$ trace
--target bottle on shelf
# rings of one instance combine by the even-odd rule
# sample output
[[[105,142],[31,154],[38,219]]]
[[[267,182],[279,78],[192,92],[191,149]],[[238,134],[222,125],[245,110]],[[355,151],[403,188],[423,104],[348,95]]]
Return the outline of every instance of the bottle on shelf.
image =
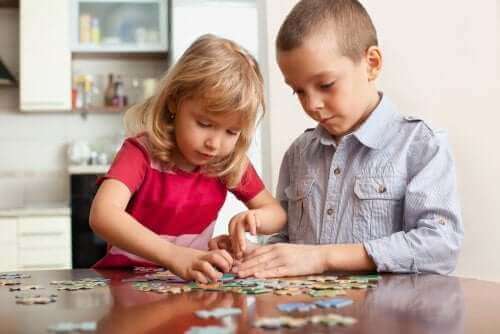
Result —
[[[86,43],[90,43],[91,41],[91,21],[92,19],[90,15],[86,14],[82,14],[79,18],[79,35],[80,43],[84,44]]]
[[[101,32],[100,30],[99,19],[95,17],[91,19],[91,42],[94,44],[100,44],[101,40]]]
[[[104,99],[104,104],[107,108],[113,106],[113,100],[115,96],[115,85],[113,75],[111,72],[109,75],[108,73],[108,82],[105,90]]]
[[[119,75],[118,75],[116,80],[114,84],[115,85],[114,94],[115,92],[112,102],[113,107],[121,108],[127,106],[128,102],[127,95],[125,94],[125,90],[124,83]]]

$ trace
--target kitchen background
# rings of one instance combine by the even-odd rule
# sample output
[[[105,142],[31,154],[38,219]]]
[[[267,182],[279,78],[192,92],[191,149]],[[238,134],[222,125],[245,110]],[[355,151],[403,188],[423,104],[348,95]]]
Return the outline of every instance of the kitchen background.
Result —
[[[123,0],[119,1],[53,0],[0,0],[0,59],[19,81],[18,86],[0,86],[0,246],[4,255],[0,262],[0,270],[7,270],[72,266],[71,244],[103,245],[100,241],[74,225],[77,220],[81,226],[87,217],[77,216],[70,209],[71,205],[87,206],[94,176],[102,172],[124,136],[122,124],[124,93],[129,104],[150,92],[155,80],[195,37],[208,31],[238,40],[257,56],[264,71],[267,85],[268,110],[250,154],[270,188],[275,189],[281,157],[292,139],[312,124],[300,110],[300,106],[285,85],[275,63],[274,41],[279,25],[296,0],[248,0]],[[364,0],[365,4],[377,27],[385,57],[385,66],[379,86],[395,100],[405,114],[424,117],[434,126],[448,129],[457,163],[466,235],[456,274],[500,281],[500,263],[497,258],[500,248],[500,226],[498,218],[500,156],[498,152],[497,124],[500,120],[497,98],[500,94],[498,58],[500,28],[497,23],[500,9],[496,0],[482,0],[480,6],[466,0],[418,1]],[[118,26],[119,12],[138,21],[137,13],[153,15],[147,22],[158,25],[122,24],[117,34],[110,33],[108,24]],[[241,208],[232,200],[221,215],[216,233],[224,233],[227,217]],[[107,96],[111,106],[95,105],[106,98],[109,72],[119,81],[117,92]],[[127,9],[107,11],[118,3],[132,5]],[[80,159],[94,162],[92,166],[74,166]],[[98,10],[91,8],[89,2],[103,4]],[[158,6],[150,9],[137,10],[134,6]]]

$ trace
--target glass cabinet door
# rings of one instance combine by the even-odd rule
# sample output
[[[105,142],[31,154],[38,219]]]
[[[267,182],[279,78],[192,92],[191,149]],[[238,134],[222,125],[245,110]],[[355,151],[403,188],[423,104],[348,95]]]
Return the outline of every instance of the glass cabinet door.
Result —
[[[72,7],[72,38],[72,51],[77,52],[161,52],[167,50],[167,0],[73,0]]]

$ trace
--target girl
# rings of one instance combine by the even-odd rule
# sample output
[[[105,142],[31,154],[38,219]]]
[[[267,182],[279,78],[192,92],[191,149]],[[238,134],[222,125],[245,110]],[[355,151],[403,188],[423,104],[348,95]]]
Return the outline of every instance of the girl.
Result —
[[[108,253],[94,267],[99,268],[141,266],[155,264],[165,267],[186,280],[194,279],[202,283],[216,280],[233,266],[233,257],[225,250],[208,251],[207,243],[212,234],[216,218],[229,190],[250,209],[232,218],[231,226],[253,226],[255,233],[269,234],[280,230],[286,219],[285,213],[265,188],[246,156],[255,127],[259,106],[264,110],[263,80],[257,63],[249,53],[232,41],[205,34],[194,42],[162,80],[157,94],[128,112],[125,118],[127,126],[136,134],[125,141],[107,174],[100,180],[101,184],[92,205],[90,219],[91,228],[109,243]]]

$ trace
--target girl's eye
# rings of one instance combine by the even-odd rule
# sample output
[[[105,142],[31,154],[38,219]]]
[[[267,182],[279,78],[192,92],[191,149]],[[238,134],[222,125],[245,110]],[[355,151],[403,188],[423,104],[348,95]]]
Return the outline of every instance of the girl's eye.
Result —
[[[320,87],[322,89],[327,89],[331,87],[336,83],[334,82],[329,82],[331,83],[321,84]]]
[[[227,133],[232,136],[237,136],[239,133],[239,131],[229,130],[227,130]]]
[[[211,126],[211,124],[206,122],[198,121],[197,122],[197,123],[200,127],[207,128]]]

